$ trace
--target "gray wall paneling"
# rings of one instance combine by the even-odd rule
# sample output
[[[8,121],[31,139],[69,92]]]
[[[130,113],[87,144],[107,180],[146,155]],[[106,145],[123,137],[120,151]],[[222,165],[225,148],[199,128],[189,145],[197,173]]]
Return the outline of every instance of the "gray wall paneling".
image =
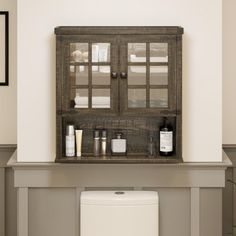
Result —
[[[17,190],[14,186],[14,172],[12,168],[6,168],[5,171],[5,209],[5,236],[16,236],[17,232]]]
[[[17,200],[16,193],[16,189],[14,188],[13,177],[13,172],[12,168],[8,168],[7,165],[8,160],[9,160],[16,148],[16,145],[0,145],[0,236],[16,236],[16,198]]]
[[[5,170],[4,168],[0,168],[0,227],[1,225],[0,230],[0,236],[4,236],[5,234]]]
[[[145,165],[131,164],[133,165],[111,164],[104,165],[88,164],[81,165],[75,164],[43,163],[18,163],[14,162],[14,157],[10,164],[14,170],[15,186],[18,190],[19,218],[18,223],[21,222],[21,226],[19,227],[18,236],[36,236],[40,235],[49,236],[60,236],[64,235],[73,236],[79,236],[79,224],[80,218],[79,200],[81,191],[86,190],[108,190],[121,189],[144,190],[153,190],[158,191],[160,198],[160,236],[217,236],[222,235],[222,189],[225,184],[225,171],[230,162],[218,163],[186,163],[166,165],[161,164],[153,165]]]
[[[224,190],[223,191],[223,236],[236,235],[236,185],[228,181],[234,181],[236,184],[236,145],[224,145],[224,149],[227,155],[230,159],[232,162],[233,166],[227,169],[226,174],[226,186]]]
[[[222,191],[221,189],[213,188],[202,188],[200,192],[200,235],[203,236],[210,236],[208,235],[221,236],[222,234],[222,207],[218,207],[220,203],[221,206],[222,204]]]

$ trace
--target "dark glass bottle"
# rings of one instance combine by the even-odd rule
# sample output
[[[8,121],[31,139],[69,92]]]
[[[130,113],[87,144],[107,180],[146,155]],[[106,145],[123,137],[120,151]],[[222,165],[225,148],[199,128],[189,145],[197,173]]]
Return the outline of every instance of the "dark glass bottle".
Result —
[[[160,126],[159,135],[159,154],[162,156],[169,156],[173,155],[174,150],[173,139],[173,128],[172,126],[168,121],[166,117],[164,119],[163,125]]]

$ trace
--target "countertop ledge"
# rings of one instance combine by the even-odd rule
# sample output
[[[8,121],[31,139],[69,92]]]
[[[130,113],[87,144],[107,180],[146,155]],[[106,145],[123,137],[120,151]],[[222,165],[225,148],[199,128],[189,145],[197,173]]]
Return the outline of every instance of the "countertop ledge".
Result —
[[[153,166],[172,168],[204,168],[221,169],[225,169],[232,166],[232,163],[225,152],[223,150],[222,152],[222,157],[223,161],[221,162],[188,162],[176,163],[172,163],[164,164],[166,163],[144,164],[147,166]],[[88,165],[103,165],[101,164],[96,164],[88,163],[90,164],[71,163],[67,163],[43,162],[17,162],[17,149],[13,154],[11,158],[9,160],[7,164],[8,167],[19,168],[49,168],[57,168],[76,167]],[[141,165],[139,164],[114,164],[110,163],[105,165],[135,165]]]

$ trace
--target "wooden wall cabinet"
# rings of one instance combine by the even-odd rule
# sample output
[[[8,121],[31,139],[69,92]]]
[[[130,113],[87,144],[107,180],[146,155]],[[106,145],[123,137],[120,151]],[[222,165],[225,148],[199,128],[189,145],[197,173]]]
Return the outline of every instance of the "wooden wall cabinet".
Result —
[[[94,128],[106,128],[109,134],[108,141],[114,137],[114,133],[118,130],[123,132],[128,142],[127,158],[106,158],[108,162],[127,161],[134,162],[138,160],[146,161],[173,160],[177,161],[181,160],[182,114],[182,40],[183,28],[179,27],[57,27],[55,30],[57,46],[57,145],[57,156],[56,161],[77,162],[96,161],[92,156],[92,132]],[[173,126],[175,135],[175,155],[170,158],[145,158],[146,154],[148,137],[154,135],[158,150],[158,128],[162,121],[166,116]],[[64,141],[66,124],[73,124],[84,130],[83,147],[84,158],[64,158],[65,148]],[[110,152],[108,148],[108,157]]]

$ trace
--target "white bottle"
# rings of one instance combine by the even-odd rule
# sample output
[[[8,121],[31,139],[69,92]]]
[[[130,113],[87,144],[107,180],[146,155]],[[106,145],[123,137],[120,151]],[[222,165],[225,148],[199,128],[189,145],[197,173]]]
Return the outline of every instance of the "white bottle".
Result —
[[[122,137],[122,133],[117,133],[116,135],[116,139],[112,139],[111,142],[111,146],[112,154],[115,155],[126,155],[126,139],[124,139],[120,138]]]
[[[71,157],[75,156],[75,130],[73,125],[67,125],[66,130],[66,136],[65,140],[66,146],[66,155],[67,157]]]

